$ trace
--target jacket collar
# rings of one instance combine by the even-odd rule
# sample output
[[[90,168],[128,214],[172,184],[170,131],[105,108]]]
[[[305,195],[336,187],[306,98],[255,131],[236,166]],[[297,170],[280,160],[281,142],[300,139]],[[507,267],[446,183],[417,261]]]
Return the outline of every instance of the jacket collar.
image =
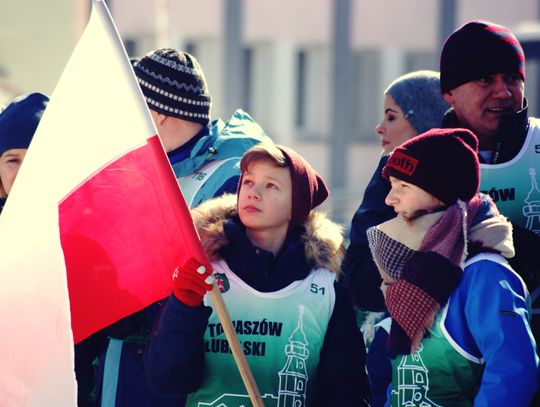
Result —
[[[276,259],[282,255],[286,257],[302,251],[306,263],[312,268],[325,268],[335,273],[340,273],[340,264],[343,253],[343,238],[342,227],[331,221],[325,214],[313,210],[304,225],[291,233]],[[245,235],[243,227],[239,221],[236,208],[237,198],[235,194],[228,194],[205,202],[191,211],[195,226],[198,231],[204,249],[211,260],[215,260],[220,257],[224,247],[232,244],[243,244],[247,247],[253,247]],[[244,237],[239,237],[240,232]]]

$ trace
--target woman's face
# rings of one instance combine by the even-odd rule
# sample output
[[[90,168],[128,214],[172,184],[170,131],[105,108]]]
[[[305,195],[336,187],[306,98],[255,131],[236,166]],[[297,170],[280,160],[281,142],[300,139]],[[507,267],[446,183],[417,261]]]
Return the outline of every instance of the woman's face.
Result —
[[[11,189],[26,153],[28,149],[11,149],[4,152],[0,157],[0,181],[6,195],[9,195]]]
[[[387,94],[384,98],[384,102],[383,106],[384,114],[383,120],[375,127],[376,134],[381,137],[381,144],[384,153],[388,154],[396,147],[403,143],[405,141],[417,135],[416,131],[409,122],[400,108],[391,96]]]

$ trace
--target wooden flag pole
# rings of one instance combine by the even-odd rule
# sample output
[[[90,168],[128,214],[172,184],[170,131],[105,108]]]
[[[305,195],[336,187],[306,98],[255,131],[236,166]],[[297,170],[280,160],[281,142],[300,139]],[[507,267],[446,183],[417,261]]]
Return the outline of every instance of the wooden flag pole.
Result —
[[[245,386],[248,392],[251,401],[254,407],[264,407],[264,404],[261,398],[259,390],[240,344],[237,334],[216,282],[214,282],[213,288],[209,293],[214,309],[216,312],[223,328],[234,358]]]

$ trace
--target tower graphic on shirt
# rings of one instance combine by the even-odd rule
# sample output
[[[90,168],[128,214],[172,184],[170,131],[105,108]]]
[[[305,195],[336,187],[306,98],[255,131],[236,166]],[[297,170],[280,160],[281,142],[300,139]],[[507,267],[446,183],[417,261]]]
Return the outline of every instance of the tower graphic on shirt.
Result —
[[[403,356],[398,366],[398,383],[397,390],[392,390],[393,394],[397,393],[398,399],[398,405],[406,407],[412,406],[421,407],[435,407],[440,406],[428,398],[429,382],[429,373],[421,357],[420,353],[423,348],[421,343],[419,349],[412,354]]]
[[[306,367],[306,361],[309,356],[309,351],[307,348],[308,342],[305,334],[303,330],[303,317],[305,310],[304,306],[300,305],[298,322],[296,328],[289,337],[289,343],[285,348],[285,353],[287,357],[285,365],[279,373],[279,392],[278,407],[301,407],[306,405],[306,393],[308,378]]]
[[[538,187],[536,175],[536,170],[533,168],[529,168],[529,173],[531,180],[531,188],[527,196],[524,201],[526,205],[522,209],[523,214],[526,218],[526,223],[525,227],[533,232],[538,235],[540,235],[540,191]]]
[[[304,305],[299,305],[298,310],[298,319],[296,327],[288,338],[288,343],[285,347],[284,352],[286,357],[286,361],[282,369],[278,372],[279,380],[278,395],[268,394],[260,395],[266,407],[305,407],[306,403],[307,383],[309,379],[306,366],[306,362],[309,356],[309,351],[307,347],[309,343],[303,328],[303,320],[305,309]],[[248,394],[235,394],[227,393],[221,395],[215,400],[211,402],[198,402],[198,407],[243,407],[252,406]]]

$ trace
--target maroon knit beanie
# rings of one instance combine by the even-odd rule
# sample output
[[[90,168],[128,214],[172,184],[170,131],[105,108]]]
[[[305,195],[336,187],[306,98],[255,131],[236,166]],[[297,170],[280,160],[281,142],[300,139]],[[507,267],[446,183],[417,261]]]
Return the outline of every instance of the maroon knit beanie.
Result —
[[[440,82],[442,94],[448,92],[465,83],[490,75],[502,73],[518,73],[525,81],[525,58],[523,50],[518,40],[508,28],[488,21],[475,20],[465,24],[453,32],[447,39],[442,49],[440,63]]]
[[[478,141],[476,137],[470,130],[459,128],[451,129],[432,129],[408,140],[394,150],[382,172],[384,177],[388,178],[392,176],[396,178],[416,185],[437,198],[447,205],[451,205],[459,199],[463,201],[468,201],[475,196],[479,187],[480,172],[477,154],[478,148]]]
[[[327,186],[321,176],[301,156],[291,149],[280,145],[275,145],[283,154],[288,162],[292,183],[292,210],[291,219],[289,225],[289,231],[298,225],[302,225],[306,221],[311,210],[325,201],[329,193]]]

